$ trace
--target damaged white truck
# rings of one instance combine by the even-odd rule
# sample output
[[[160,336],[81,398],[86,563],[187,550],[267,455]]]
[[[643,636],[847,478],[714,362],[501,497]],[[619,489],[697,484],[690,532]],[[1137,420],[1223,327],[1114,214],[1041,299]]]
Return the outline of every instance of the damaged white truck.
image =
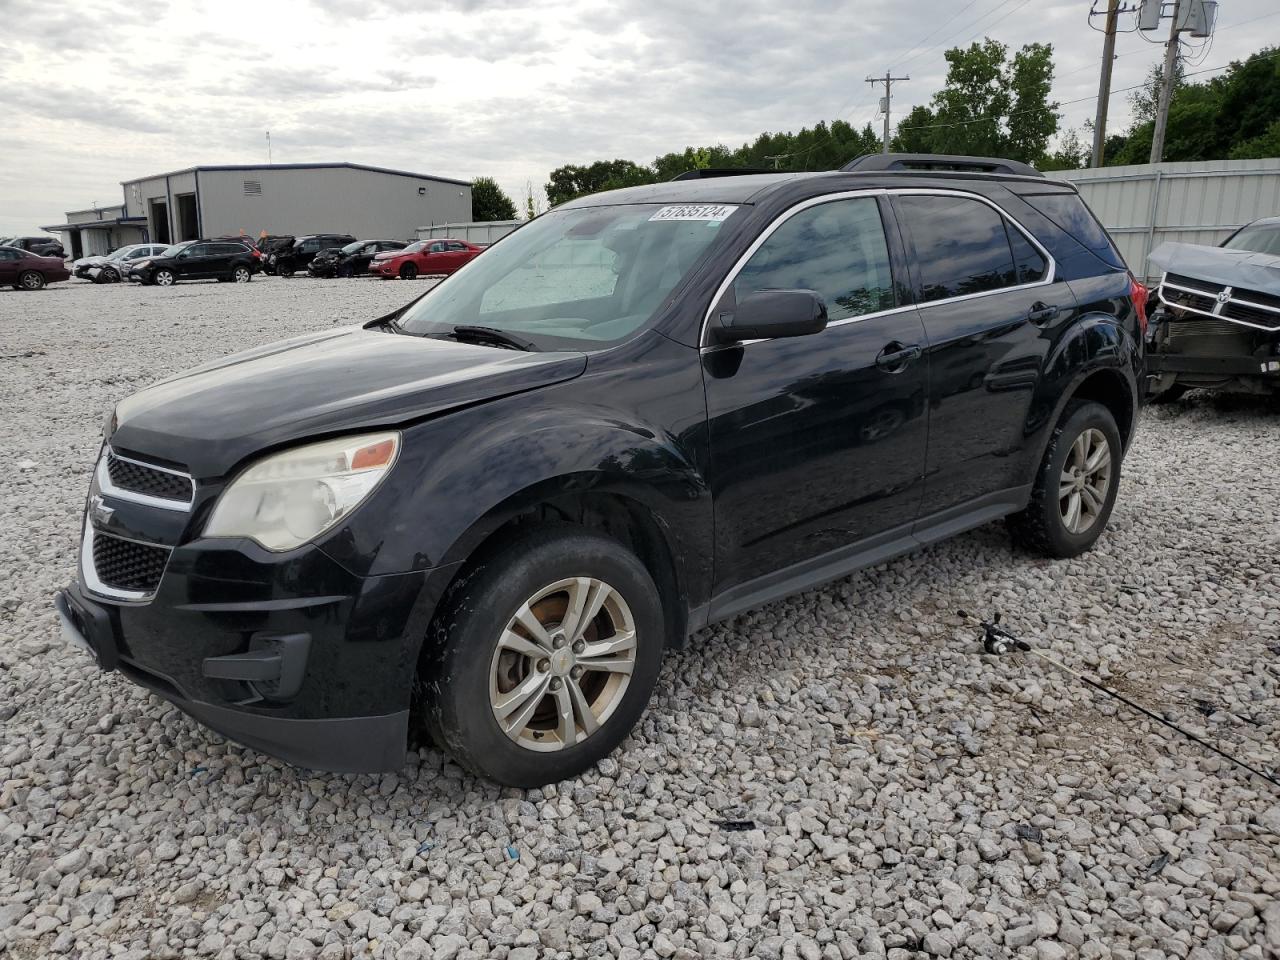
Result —
[[[1162,273],[1147,334],[1148,401],[1157,403],[1174,401],[1193,388],[1280,395],[1280,216],[1245,225],[1218,247],[1169,242],[1157,247],[1148,258]]]

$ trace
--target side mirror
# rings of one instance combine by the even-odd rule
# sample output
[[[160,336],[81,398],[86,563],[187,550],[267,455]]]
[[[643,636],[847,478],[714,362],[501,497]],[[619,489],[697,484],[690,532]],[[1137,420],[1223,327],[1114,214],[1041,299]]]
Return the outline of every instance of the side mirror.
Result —
[[[732,343],[749,340],[804,336],[821,332],[828,323],[827,307],[821,296],[811,290],[765,290],[750,295],[735,305],[722,303],[712,330],[714,339],[719,343]]]

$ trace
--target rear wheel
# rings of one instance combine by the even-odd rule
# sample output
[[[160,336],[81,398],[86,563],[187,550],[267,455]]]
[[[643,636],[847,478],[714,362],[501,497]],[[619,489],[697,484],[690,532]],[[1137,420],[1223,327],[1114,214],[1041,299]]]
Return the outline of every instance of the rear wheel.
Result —
[[[418,275],[418,267],[413,263],[406,263],[400,267],[399,273],[400,279],[410,280],[415,279]]]
[[[613,751],[635,724],[648,702],[662,659],[664,620],[657,588],[641,562],[615,541],[594,534],[558,529],[535,533],[480,564],[451,587],[430,630],[423,660],[424,722],[433,739],[465,767],[508,786],[534,787],[577,775]]]
[[[1116,498],[1119,484],[1122,449],[1119,432],[1112,413],[1098,402],[1077,400],[1069,403],[1051,438],[1035,482],[1029,503],[1024,510],[1008,517],[1007,524],[1015,543],[1034,552],[1061,558],[1075,557],[1091,548],[1105,528]]]
[[[19,275],[17,286],[21,289],[34,291],[42,289],[46,284],[45,276],[37,271],[26,271]]]
[[[251,281],[252,277],[252,273],[248,267],[242,265],[237,267],[233,270],[232,279],[237,283],[247,283]]]
[[[156,285],[163,286],[169,286],[174,284],[176,280],[176,276],[172,271],[165,269],[160,269],[154,274],[153,281]]]

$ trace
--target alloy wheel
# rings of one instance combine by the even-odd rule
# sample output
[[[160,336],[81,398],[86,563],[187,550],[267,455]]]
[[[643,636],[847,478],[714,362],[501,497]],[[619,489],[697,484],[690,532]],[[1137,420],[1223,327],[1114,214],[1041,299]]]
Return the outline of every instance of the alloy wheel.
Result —
[[[489,692],[492,713],[502,731],[520,746],[535,751],[549,752],[571,747],[594,734],[618,708],[628,688],[636,663],[636,629],[632,611],[620,593],[602,581],[591,577],[573,577],[547,585],[524,602],[501,633],[491,661]]]
[[[1069,533],[1077,535],[1085,533],[1097,522],[1105,507],[1112,477],[1112,459],[1110,446],[1104,433],[1099,429],[1090,427],[1083,431],[1072,444],[1060,476],[1059,500],[1060,514],[1064,526]]]
[[[33,271],[23,273],[20,279],[21,286],[27,290],[39,290],[46,284],[43,275]]]
[[[158,285],[163,286],[168,286],[173,284],[175,280],[174,276],[170,271],[162,270],[155,274],[154,282]]]
[[[245,267],[237,267],[234,273],[234,279],[236,283],[246,283],[250,281],[251,277],[250,271]]]

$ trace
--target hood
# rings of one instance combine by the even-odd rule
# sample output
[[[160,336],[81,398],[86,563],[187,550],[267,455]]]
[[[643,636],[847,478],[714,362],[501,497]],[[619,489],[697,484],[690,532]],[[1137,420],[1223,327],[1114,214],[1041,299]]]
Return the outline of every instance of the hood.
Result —
[[[116,409],[117,425],[110,442],[123,450],[184,465],[199,480],[224,476],[249,456],[269,448],[328,434],[404,424],[453,409],[572,379],[585,370],[586,355],[572,352],[531,353],[348,327],[280,342],[227,357],[156,384],[123,400]]]
[[[408,255],[405,250],[397,250],[395,251],[386,251],[378,253],[373,256],[373,260],[388,260],[403,256]]]
[[[1163,271],[1234,287],[1280,296],[1280,257],[1244,250],[1174,242],[1165,242],[1151,252],[1148,259]]]

